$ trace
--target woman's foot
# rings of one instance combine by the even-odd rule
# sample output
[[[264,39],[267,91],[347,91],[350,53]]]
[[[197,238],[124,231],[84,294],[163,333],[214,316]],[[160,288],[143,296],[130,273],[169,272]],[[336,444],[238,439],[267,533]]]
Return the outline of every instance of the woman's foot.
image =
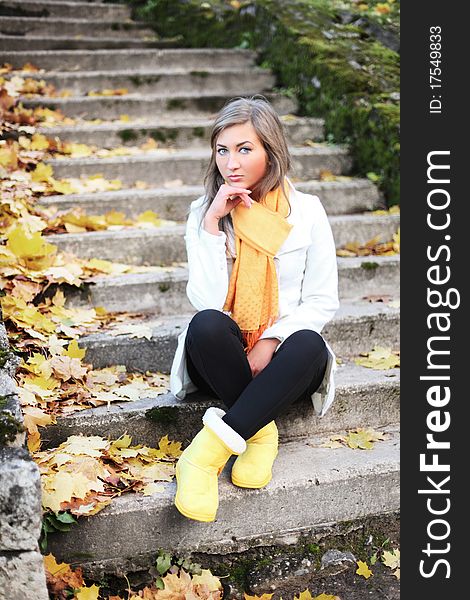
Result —
[[[233,465],[231,475],[232,481],[237,487],[252,488],[262,488],[272,479],[272,467],[278,452],[278,431],[274,421],[271,421],[250,438],[246,441],[247,447],[246,451],[238,456]]]
[[[221,419],[225,413],[222,409],[210,407],[203,416],[204,427],[194,438],[190,445],[184,450],[177,463],[176,470],[177,490],[175,500],[176,507],[184,516],[198,521],[209,522],[214,520],[218,507],[218,476],[232,454],[241,454],[246,448],[246,441],[226,423]]]

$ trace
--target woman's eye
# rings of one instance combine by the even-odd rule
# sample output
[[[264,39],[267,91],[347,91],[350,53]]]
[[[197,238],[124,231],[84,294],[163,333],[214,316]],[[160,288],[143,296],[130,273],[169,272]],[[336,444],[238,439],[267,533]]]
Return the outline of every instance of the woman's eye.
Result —
[[[246,150],[247,152],[245,153],[249,153],[251,150],[251,149],[247,147],[243,147],[239,150],[241,151]]]

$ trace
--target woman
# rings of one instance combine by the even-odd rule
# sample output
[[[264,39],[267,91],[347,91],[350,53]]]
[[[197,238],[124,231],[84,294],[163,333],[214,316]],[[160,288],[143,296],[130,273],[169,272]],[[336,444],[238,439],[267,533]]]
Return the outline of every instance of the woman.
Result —
[[[278,433],[274,420],[291,404],[308,396],[312,398],[316,412],[322,416],[333,400],[335,357],[319,333],[338,308],[336,253],[334,241],[327,217],[318,197],[298,192],[286,177],[291,163],[281,121],[265,97],[232,99],[218,114],[211,135],[212,154],[205,181],[206,194],[191,204],[185,236],[189,271],[187,294],[192,305],[199,311],[179,338],[170,378],[171,391],[181,400],[187,393],[199,389],[220,400],[227,410],[211,407],[204,413],[202,429],[182,454],[176,466],[177,489],[175,505],[184,516],[201,521],[213,521],[218,507],[218,476],[232,454],[238,455],[231,472],[232,483],[240,487],[261,488],[271,480],[273,463],[278,451]]]

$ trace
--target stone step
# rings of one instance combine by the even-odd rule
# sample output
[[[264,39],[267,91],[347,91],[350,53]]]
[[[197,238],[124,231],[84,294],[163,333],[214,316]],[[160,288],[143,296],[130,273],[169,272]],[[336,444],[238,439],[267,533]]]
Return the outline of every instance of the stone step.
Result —
[[[9,55],[14,51],[26,51],[29,56],[35,51],[44,52],[42,51],[83,49],[86,51],[92,51],[92,49],[116,49],[120,50],[124,48],[172,48],[182,43],[180,39],[164,38],[158,39],[156,34],[150,39],[129,39],[120,38],[114,35],[95,37],[89,37],[84,35],[80,35],[72,37],[69,35],[64,36],[54,35],[0,35],[0,52],[2,52],[2,62],[8,62],[7,59],[3,59],[3,55]],[[31,62],[35,63],[34,55]]]
[[[195,309],[191,314],[176,316],[156,316],[134,319],[132,323],[145,326],[149,337],[131,337],[131,333],[114,336],[108,331],[85,336],[80,339],[80,346],[87,349],[86,360],[96,368],[122,364],[132,371],[159,371],[169,373],[177,344],[177,337],[190,321]],[[361,301],[342,302],[340,308],[333,319],[325,327],[322,333],[339,357],[345,358],[369,351],[376,345],[391,347],[395,349],[399,348],[399,310],[382,303],[372,303]]]
[[[127,432],[131,436],[134,444],[156,446],[161,437],[168,435],[170,439],[190,439],[200,430],[202,415],[209,406],[224,407],[220,402],[199,392],[187,396],[184,401],[179,401],[170,392],[154,398],[143,398],[133,402],[114,403],[58,417],[56,423],[41,431],[42,448],[58,447],[68,436],[81,434],[91,436],[96,435],[116,439]],[[336,399],[324,417],[316,416],[310,399],[295,403],[276,420],[281,441],[288,441],[321,433],[327,433],[367,426],[372,428],[383,427],[400,421],[400,369],[381,371],[358,366],[353,363],[339,365],[336,377]]]
[[[123,0],[47,0],[48,3],[54,3],[61,4],[65,2],[74,4],[76,3],[95,4],[117,5],[122,4]],[[40,3],[43,0],[28,0]],[[127,1],[124,0],[124,4]]]
[[[111,4],[99,2],[91,4],[83,1],[77,2],[70,2],[70,0],[64,0],[60,2],[52,2],[49,0],[2,0],[0,7],[0,16],[9,16],[39,18],[46,18],[50,17],[57,18],[82,18],[86,14],[87,18],[92,19],[100,19],[104,21],[109,21],[128,20],[130,17],[130,11],[129,7],[122,4]]]
[[[192,311],[192,307],[186,295],[186,288],[188,276],[187,265],[166,267],[156,272],[97,277],[93,278],[78,289],[71,286],[67,290],[68,306],[77,307],[101,306],[110,312],[150,312],[163,315],[175,315]],[[400,289],[400,256],[338,258],[339,294],[342,300],[356,298],[359,289],[364,296],[381,294],[396,297]]]
[[[125,39],[144,38],[155,39],[155,33],[146,24],[120,20],[114,22],[97,19],[93,20],[83,19],[49,18],[23,17],[0,17],[0,28],[3,35],[44,36],[54,36],[58,31],[64,36],[81,36],[112,37]]]
[[[197,185],[202,181],[210,158],[210,150],[206,148],[182,149],[158,149],[152,152],[107,158],[58,158],[45,161],[53,167],[55,178],[90,176],[100,173],[108,180],[118,179],[125,185],[133,185],[137,179],[152,185],[162,185],[166,182],[178,179],[188,185]],[[301,179],[309,179],[318,178],[322,170],[327,170],[337,175],[348,173],[353,163],[346,147],[326,145],[311,147],[290,147],[294,175]]]
[[[153,95],[130,94],[122,96],[100,97],[76,97],[60,98],[44,97],[35,99],[21,98],[23,105],[28,108],[43,107],[60,110],[67,116],[88,119],[115,119],[124,114],[134,117],[147,117],[153,114],[178,116],[191,114],[216,113],[232,96],[228,94],[217,95],[208,90],[205,94],[201,93],[180,94],[176,96],[167,94]],[[297,112],[297,101],[278,93],[266,92],[265,96],[273,105],[278,114],[283,115]],[[245,91],[241,90],[237,95],[243,95]]]
[[[184,224],[178,224],[149,229],[126,228],[119,230],[111,230],[71,234],[56,234],[47,236],[48,241],[56,245],[63,251],[70,252],[83,258],[98,258],[133,264],[142,264],[162,266],[167,266],[177,263],[185,262],[187,258],[184,240]],[[367,215],[342,215],[329,217],[337,248],[355,240],[362,243],[380,234],[384,242],[391,239],[399,225],[399,215],[371,216]]]
[[[175,482],[164,484],[162,492],[148,497],[128,493],[116,499],[108,507],[90,518],[82,517],[70,531],[48,535],[49,549],[59,561],[80,562],[87,574],[133,572],[154,565],[157,548],[185,557],[192,552],[219,554],[242,551],[254,546],[298,543],[303,536],[324,530],[325,524],[351,521],[358,518],[390,513],[399,510],[399,431],[395,428],[388,428],[389,439],[376,443],[370,451],[353,450],[345,447],[336,449],[312,447],[312,443],[321,443],[321,438],[281,444],[279,454],[274,464],[272,481],[263,490],[250,490],[238,488],[230,483],[231,458],[219,479],[219,508],[216,521],[209,523],[196,523],[182,516],[174,506]]]
[[[185,221],[190,203],[204,193],[203,186],[178,186],[172,187],[151,188],[142,190],[133,188],[99,193],[42,196],[40,203],[44,206],[54,206],[59,210],[69,211],[76,207],[82,207],[89,214],[101,214],[113,210],[121,211],[130,216],[136,216],[145,210],[153,210],[164,219],[179,221]],[[370,181],[366,179],[353,179],[346,178],[336,181],[328,181],[308,180],[303,182],[295,181],[295,187],[301,191],[319,196],[326,211],[330,215],[355,213],[373,210],[383,206],[383,199],[377,187]]]
[[[66,90],[76,96],[84,95],[88,92],[94,90],[126,88],[130,93],[149,94],[165,94],[175,95],[206,92],[209,88],[213,94],[225,94],[236,95],[241,91],[245,94],[253,94],[271,89],[275,83],[275,79],[271,72],[265,69],[256,68],[208,69],[204,64],[204,70],[176,69],[161,69],[156,66],[149,70],[123,70],[66,72],[49,71],[46,75],[42,73],[30,73],[29,78],[41,80],[46,78],[47,83],[54,85],[58,91]]]
[[[188,116],[186,118],[160,119],[151,119],[126,122],[80,123],[62,127],[43,127],[38,130],[49,137],[58,137],[62,140],[68,140],[104,148],[111,148],[119,146],[134,146],[143,143],[150,137],[157,141],[160,147],[186,148],[191,147],[209,147],[210,134],[213,123],[212,119],[196,116],[192,118]],[[298,117],[293,116],[283,122],[286,131],[288,142],[293,145],[303,145],[306,140],[315,141],[322,141],[324,137],[324,121],[318,118]]]
[[[32,52],[28,50],[6,52],[2,53],[2,60],[18,68],[29,62],[42,69],[50,71],[98,71],[131,70],[135,72],[157,68],[161,69],[168,68],[199,69],[202,65],[206,68],[246,68],[254,65],[256,54],[251,50],[210,48],[190,49],[180,48],[163,50],[141,49],[131,49],[127,48],[112,50],[45,50]],[[123,40],[118,40],[121,45]]]

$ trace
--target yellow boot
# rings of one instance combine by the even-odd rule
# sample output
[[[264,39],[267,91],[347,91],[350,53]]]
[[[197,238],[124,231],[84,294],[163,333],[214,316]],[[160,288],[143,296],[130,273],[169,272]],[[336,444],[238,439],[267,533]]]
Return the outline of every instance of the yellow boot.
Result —
[[[246,451],[237,458],[234,463],[231,474],[232,482],[237,486],[247,488],[262,488],[272,479],[272,466],[278,452],[278,431],[274,421],[271,421],[250,438],[246,441],[247,447]]]
[[[176,470],[177,490],[175,500],[176,508],[186,517],[200,521],[209,522],[214,520],[218,507],[218,477],[231,455],[243,453],[246,448],[246,441],[221,418],[226,414],[223,410],[211,406],[203,416],[204,427],[194,438],[190,445],[184,450],[177,463]]]

